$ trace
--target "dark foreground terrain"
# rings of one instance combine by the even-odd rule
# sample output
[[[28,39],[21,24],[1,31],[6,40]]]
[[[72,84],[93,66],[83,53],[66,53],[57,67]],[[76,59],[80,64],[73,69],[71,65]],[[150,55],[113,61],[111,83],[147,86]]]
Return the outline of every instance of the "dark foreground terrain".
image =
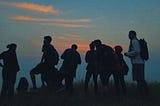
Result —
[[[58,93],[50,92],[45,88],[41,88],[35,91],[31,91],[26,93],[22,95],[17,95],[12,98],[5,98],[0,97],[0,106],[160,106],[160,83],[154,82],[156,83],[151,83],[149,84],[150,94],[147,96],[142,96],[138,94],[137,89],[135,84],[127,84],[128,92],[126,96],[120,95],[122,96],[115,96],[114,93],[113,87],[111,84],[106,94],[102,93],[101,88],[100,86],[99,88],[99,92],[96,96],[94,93],[93,90],[93,86],[91,83],[89,90],[89,91],[86,95],[84,92],[83,87],[83,83],[77,83],[75,86],[74,93],[71,95],[69,95],[64,92]]]

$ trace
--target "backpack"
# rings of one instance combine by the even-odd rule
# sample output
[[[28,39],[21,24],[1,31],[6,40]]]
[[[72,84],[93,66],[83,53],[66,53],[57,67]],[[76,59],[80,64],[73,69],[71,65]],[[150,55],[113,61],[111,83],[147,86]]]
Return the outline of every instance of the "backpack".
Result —
[[[140,47],[140,55],[143,60],[148,60],[149,58],[149,53],[147,43],[144,39],[140,39],[139,41]]]
[[[101,53],[102,52],[101,56],[103,56],[101,58],[103,62],[110,66],[114,65],[115,60],[114,57],[114,51],[111,47],[106,45],[102,45],[101,49],[102,49]]]
[[[124,59],[122,60],[121,61],[119,56],[118,58],[118,56],[115,52],[114,56],[115,58],[115,66],[113,67],[115,70],[119,70],[123,72],[122,73],[123,75],[127,75],[129,70],[129,68],[127,64]],[[123,59],[123,54],[122,57]]]

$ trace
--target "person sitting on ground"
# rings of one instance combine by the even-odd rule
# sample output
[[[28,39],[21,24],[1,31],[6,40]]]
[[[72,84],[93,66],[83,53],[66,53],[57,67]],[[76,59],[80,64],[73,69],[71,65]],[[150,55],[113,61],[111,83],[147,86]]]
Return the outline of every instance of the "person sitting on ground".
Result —
[[[23,94],[28,91],[28,87],[29,85],[28,81],[25,77],[21,77],[19,83],[18,82],[17,93],[19,94]]]

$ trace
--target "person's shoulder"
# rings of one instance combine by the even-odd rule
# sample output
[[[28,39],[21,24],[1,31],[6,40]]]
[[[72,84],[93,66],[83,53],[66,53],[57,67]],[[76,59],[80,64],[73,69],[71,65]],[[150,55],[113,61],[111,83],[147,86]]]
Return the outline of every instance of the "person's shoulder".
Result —
[[[140,41],[136,38],[134,38],[133,40],[132,38],[132,43],[136,43]]]
[[[65,49],[66,52],[72,51],[72,49],[70,48]]]
[[[65,49],[63,53],[63,54],[67,54],[71,52],[71,49],[69,48],[67,49]]]
[[[89,50],[85,53],[88,54],[92,51],[90,50]]]
[[[113,48],[111,46],[103,44],[102,47],[103,49],[114,52]]]
[[[55,49],[53,45],[51,44],[49,44],[48,47],[51,48]]]

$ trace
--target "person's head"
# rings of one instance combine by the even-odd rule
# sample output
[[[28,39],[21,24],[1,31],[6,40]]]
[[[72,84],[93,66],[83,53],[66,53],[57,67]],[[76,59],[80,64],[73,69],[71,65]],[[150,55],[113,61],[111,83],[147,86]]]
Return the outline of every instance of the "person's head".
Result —
[[[116,53],[121,53],[123,50],[123,48],[119,45],[118,45],[114,47]]]
[[[128,35],[130,40],[131,38],[131,40],[136,37],[136,35],[137,35],[135,31],[132,30],[128,32],[130,33]]]
[[[102,45],[102,44],[101,40],[98,39],[93,41],[96,47],[98,47]]]
[[[43,40],[44,44],[50,44],[52,40],[51,36],[44,36],[44,42]]]
[[[90,50],[94,50],[95,46],[94,42],[92,42],[89,44]]]
[[[17,47],[18,46],[14,43],[10,43],[12,44],[8,44],[7,47],[9,50],[15,51]]]
[[[71,48],[74,50],[77,50],[78,46],[76,44],[72,44]]]

